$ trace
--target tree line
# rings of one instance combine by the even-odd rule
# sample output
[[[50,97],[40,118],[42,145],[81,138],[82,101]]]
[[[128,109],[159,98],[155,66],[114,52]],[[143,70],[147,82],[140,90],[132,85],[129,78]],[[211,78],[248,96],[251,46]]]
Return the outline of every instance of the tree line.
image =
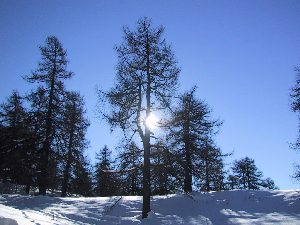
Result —
[[[116,68],[115,86],[108,90],[99,90],[98,94],[101,106],[99,112],[104,120],[114,129],[122,129],[125,138],[114,156],[106,145],[99,151],[95,165],[91,165],[85,154],[89,144],[85,136],[90,122],[86,117],[83,97],[77,92],[66,90],[64,82],[75,74],[67,69],[68,60],[66,51],[56,37],[51,36],[46,39],[45,45],[40,47],[41,59],[36,69],[23,78],[28,82],[37,84],[31,92],[22,96],[16,90],[0,107],[0,136],[1,148],[0,177],[3,183],[10,182],[25,185],[27,193],[31,187],[38,187],[40,194],[45,195],[48,188],[61,190],[61,195],[78,194],[86,196],[143,195],[143,218],[146,218],[150,209],[150,196],[157,194],[161,195],[182,191],[186,192],[197,191],[215,191],[233,189],[258,189],[263,188],[276,189],[274,182],[271,178],[264,179],[261,171],[257,168],[253,159],[247,157],[234,161],[230,170],[226,169],[225,158],[231,154],[224,154],[215,142],[215,137],[223,121],[213,119],[211,110],[207,103],[197,97],[197,88],[193,87],[184,93],[178,93],[180,70],[171,47],[163,37],[164,27],[154,27],[150,19],[143,18],[138,21],[135,29],[123,28],[123,42],[115,48],[118,60]],[[157,124],[159,131],[152,130],[146,121],[154,113],[162,115]]]

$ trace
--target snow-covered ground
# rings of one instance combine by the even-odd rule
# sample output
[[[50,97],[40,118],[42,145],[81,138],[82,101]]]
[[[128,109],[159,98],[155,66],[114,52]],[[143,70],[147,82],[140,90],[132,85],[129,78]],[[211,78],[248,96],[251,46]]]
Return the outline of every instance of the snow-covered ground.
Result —
[[[103,224],[107,225],[112,224],[146,224],[150,225],[167,224],[192,224],[196,225],[207,224],[214,224],[218,225],[231,224],[300,224],[300,190],[274,191],[254,191],[237,190],[233,191],[228,191],[204,193],[194,193],[191,195],[181,194],[162,196],[153,196],[151,203],[152,211],[147,219],[141,220],[141,211],[142,201],[141,197],[131,196],[127,197],[93,198],[65,198],[41,196],[0,195],[0,224],[5,225],[18,225],[37,224],[41,225],[56,224]]]

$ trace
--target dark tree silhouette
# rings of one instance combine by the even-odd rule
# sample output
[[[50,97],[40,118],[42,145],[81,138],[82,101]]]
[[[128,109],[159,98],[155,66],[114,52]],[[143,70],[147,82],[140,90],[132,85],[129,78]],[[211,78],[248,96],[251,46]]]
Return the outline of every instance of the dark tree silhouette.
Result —
[[[269,177],[265,178],[267,179],[262,180],[261,186],[264,188],[271,190],[276,190],[280,188],[276,186],[274,180]]]
[[[202,185],[201,190],[209,192],[210,191],[219,191],[225,189],[225,181],[224,183],[225,176],[225,172],[224,167],[225,167],[223,158],[229,155],[229,154],[222,155],[221,150],[210,143],[207,143],[201,151],[200,156],[200,164],[198,168],[195,170],[197,171],[196,175],[199,179],[200,180]]]
[[[22,143],[20,143],[24,137],[24,133],[25,129],[24,125],[25,117],[26,112],[23,106],[22,99],[17,91],[14,91],[5,103],[1,104],[0,111],[0,120],[2,128],[1,137],[1,157],[0,166],[1,170],[0,173],[3,180],[5,181],[9,179],[15,180],[15,175],[19,172],[17,167],[19,163],[14,163],[19,161],[19,156],[22,150]]]
[[[201,150],[206,147],[206,143],[210,141],[212,137],[215,133],[215,129],[221,125],[221,122],[210,118],[211,113],[207,105],[203,101],[196,99],[195,95],[196,87],[195,87],[190,91],[185,93],[179,97],[179,104],[172,114],[171,120],[167,122],[166,126],[169,130],[169,135],[171,142],[171,148],[175,151],[174,155],[176,155],[183,172],[184,184],[183,190],[186,192],[192,192],[192,184],[193,176],[196,176],[196,169],[201,159]]]
[[[233,174],[238,179],[239,187],[239,188],[243,189],[247,189],[256,190],[260,187],[262,179],[262,172],[260,172],[255,164],[254,160],[248,157],[246,157],[235,161],[232,168]]]
[[[164,195],[174,192],[179,188],[179,184],[177,179],[176,181],[176,175],[178,167],[177,167],[173,156],[167,146],[163,141],[160,140],[152,146],[151,153],[151,164],[152,186],[153,194]]]
[[[77,194],[89,197],[93,196],[92,183],[92,171],[90,167],[90,164],[86,158],[82,155],[77,155],[75,163],[74,161],[73,170],[73,176],[70,177],[70,188],[69,188],[71,193]]]
[[[119,162],[119,173],[121,181],[123,187],[123,191],[122,192],[127,195],[136,195],[141,194],[142,186],[141,177],[142,179],[142,160],[143,152],[134,142],[130,142],[132,143],[127,144],[119,154],[118,158]]]
[[[43,109],[45,116],[45,131],[43,135],[43,139],[40,156],[40,161],[39,166],[41,171],[39,175],[39,194],[45,195],[48,183],[48,179],[49,159],[52,149],[52,145],[55,128],[55,117],[60,111],[62,106],[61,101],[61,97],[63,94],[63,80],[71,78],[72,72],[67,71],[66,67],[68,63],[67,54],[62,45],[57,38],[53,36],[49,36],[46,40],[45,46],[40,47],[41,54],[42,58],[38,65],[37,69],[29,75],[24,78],[29,82],[34,83],[39,83],[44,85],[40,87],[43,91],[47,101],[44,109]]]
[[[227,180],[226,189],[246,189],[250,190],[267,189],[272,190],[279,189],[275,184],[273,180],[269,177],[265,179],[263,179],[263,173],[259,170],[255,164],[254,159],[248,158],[250,157],[246,157],[239,160],[235,160],[231,168],[231,173],[228,175]]]
[[[63,119],[62,138],[64,141],[65,148],[67,149],[66,153],[64,157],[65,163],[65,167],[63,172],[62,191],[61,196],[64,197],[66,196],[68,186],[71,175],[71,168],[72,164],[76,161],[76,158],[80,157],[87,146],[87,142],[85,136],[89,124],[87,120],[84,116],[85,111],[83,98],[78,93],[74,92],[68,92],[67,95]]]
[[[230,190],[237,189],[239,188],[239,181],[238,177],[235,176],[231,174],[229,174],[227,178],[227,188],[225,188]]]
[[[107,100],[111,106],[112,111],[109,115],[104,113],[105,116],[112,128],[119,127],[127,133],[130,129],[134,134],[138,133],[142,141],[144,152],[143,181],[143,199],[142,218],[146,218],[151,210],[150,205],[150,150],[151,146],[150,141],[151,132],[149,127],[145,126],[145,119],[149,117],[151,112],[159,109],[169,107],[170,100],[177,85],[177,80],[179,72],[171,47],[167,45],[162,35],[164,30],[162,26],[154,28],[150,19],[144,18],[138,21],[136,29],[133,31],[126,27],[123,29],[124,35],[122,44],[116,47],[118,58],[116,82],[114,87],[106,93],[101,92],[103,98]]]
[[[116,182],[117,181],[116,176],[116,172],[113,167],[111,157],[112,152],[109,150],[107,146],[104,146],[103,148],[97,156],[98,161],[96,165],[96,172],[95,176],[96,180],[96,185],[95,189],[96,195],[101,196],[110,196],[115,195],[117,191]]]
[[[29,114],[25,109],[23,105],[23,97],[21,97],[17,91],[13,91],[11,95],[5,103],[1,104],[0,109],[0,126],[1,130],[0,135],[0,176],[4,182],[9,181],[15,183],[26,185],[26,191],[28,194],[30,186],[34,183],[34,181],[36,163],[35,144],[35,138],[30,126]]]

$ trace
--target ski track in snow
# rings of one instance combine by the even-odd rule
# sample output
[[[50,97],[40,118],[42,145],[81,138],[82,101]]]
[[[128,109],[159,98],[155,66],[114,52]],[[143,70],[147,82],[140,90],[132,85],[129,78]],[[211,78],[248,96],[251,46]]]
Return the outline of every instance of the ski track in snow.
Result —
[[[40,225],[101,224],[109,225],[110,224],[140,224],[155,225],[160,224],[169,225],[178,224],[203,225],[246,224],[269,224],[291,224],[300,225],[300,190],[272,191],[259,191],[236,190],[232,191],[227,191],[204,193],[178,194],[152,197],[151,206],[152,210],[147,219],[141,220],[142,197],[137,196],[111,197],[75,198],[65,198],[41,196],[0,195],[0,225]]]

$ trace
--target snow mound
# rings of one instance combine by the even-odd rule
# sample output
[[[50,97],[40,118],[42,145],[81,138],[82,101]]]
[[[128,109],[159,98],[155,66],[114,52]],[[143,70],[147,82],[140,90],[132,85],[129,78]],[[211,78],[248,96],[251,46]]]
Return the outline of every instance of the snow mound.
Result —
[[[182,224],[199,225],[203,224],[207,225],[212,224],[216,225],[233,224],[291,224],[300,225],[300,190],[272,191],[256,191],[236,190],[232,191],[227,191],[204,193],[180,194],[161,196],[153,196],[151,202],[151,211],[147,219],[141,219],[142,198],[138,196],[81,198],[65,198],[41,196],[0,195],[0,224],[11,225],[22,224],[40,224],[44,225],[53,224],[125,224],[145,224],[149,225],[164,224]]]

